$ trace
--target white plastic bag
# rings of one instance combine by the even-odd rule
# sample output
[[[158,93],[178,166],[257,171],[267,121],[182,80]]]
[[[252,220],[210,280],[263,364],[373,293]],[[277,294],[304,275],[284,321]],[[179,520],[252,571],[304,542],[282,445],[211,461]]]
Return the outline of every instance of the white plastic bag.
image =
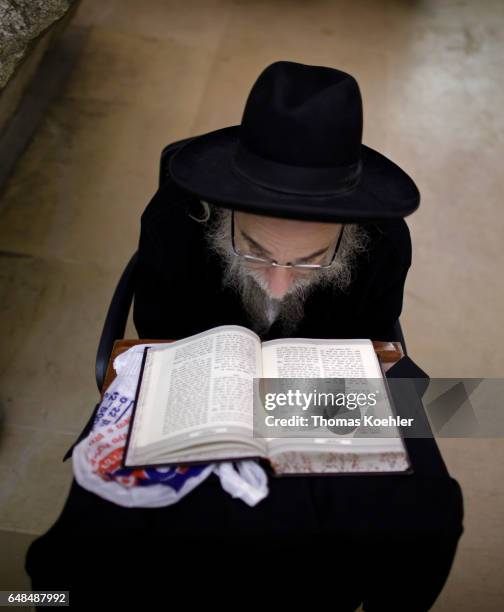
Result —
[[[234,497],[241,499],[250,506],[254,506],[268,495],[267,475],[257,461],[249,460],[236,461],[236,469],[231,462],[194,466],[139,469],[126,469],[121,466],[144,348],[150,344],[142,344],[133,347],[116,358],[113,365],[117,375],[104,394],[89,435],[75,446],[72,457],[74,474],[80,486],[118,505],[129,507],[159,507],[173,504],[186,495],[213,473],[219,476],[223,489]]]

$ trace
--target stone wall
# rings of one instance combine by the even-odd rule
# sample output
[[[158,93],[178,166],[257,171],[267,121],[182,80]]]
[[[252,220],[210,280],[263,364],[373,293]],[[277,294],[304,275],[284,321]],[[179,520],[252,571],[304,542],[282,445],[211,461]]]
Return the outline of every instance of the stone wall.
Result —
[[[0,0],[0,190],[9,173],[37,126],[40,113],[34,113],[32,108],[16,121],[24,102],[28,102],[30,85],[36,81],[35,77],[43,64],[43,59],[48,56],[47,52],[61,39],[64,31],[78,8],[80,0]],[[35,94],[41,97],[39,105],[42,109],[47,101],[44,97],[52,89],[46,87],[44,92]],[[56,81],[56,75],[51,75],[51,81]]]
[[[4,88],[8,81],[13,76],[25,57],[29,55],[37,40],[70,10],[74,0],[0,0],[0,89]]]

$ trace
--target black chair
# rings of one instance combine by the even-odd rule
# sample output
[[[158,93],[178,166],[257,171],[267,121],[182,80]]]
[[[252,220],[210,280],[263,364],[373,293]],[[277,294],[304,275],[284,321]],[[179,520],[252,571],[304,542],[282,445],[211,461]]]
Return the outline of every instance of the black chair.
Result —
[[[138,255],[136,251],[129,261],[122,274],[113,295],[105,320],[98,347],[95,366],[96,382],[101,393],[107,368],[112,352],[114,341],[123,338],[134,294],[136,267]],[[168,153],[175,147],[190,140],[190,138],[170,144],[164,148],[161,154],[159,180],[159,188],[168,176]],[[401,342],[405,355],[406,353],[406,346],[399,319],[394,323],[394,330],[392,340]]]

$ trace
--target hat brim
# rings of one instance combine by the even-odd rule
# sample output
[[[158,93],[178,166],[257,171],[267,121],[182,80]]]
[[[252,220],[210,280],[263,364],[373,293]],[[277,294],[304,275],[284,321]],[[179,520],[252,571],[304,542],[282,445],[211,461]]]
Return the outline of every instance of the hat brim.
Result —
[[[262,187],[247,180],[233,170],[232,160],[238,143],[240,125],[224,128],[193,138],[174,153],[169,165],[170,175],[178,186],[201,199],[226,207],[252,213],[280,217],[328,222],[355,221],[401,218],[413,213],[419,207],[420,197],[418,189],[409,175],[385,156],[365,145],[361,145],[362,163],[362,177],[354,190],[340,195],[319,195],[315,196],[295,195]]]

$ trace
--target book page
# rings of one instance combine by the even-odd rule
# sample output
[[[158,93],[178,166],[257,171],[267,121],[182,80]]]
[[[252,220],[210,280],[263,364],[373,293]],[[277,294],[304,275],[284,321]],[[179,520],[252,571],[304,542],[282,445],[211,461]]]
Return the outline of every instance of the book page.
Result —
[[[351,378],[355,379],[374,378],[382,378],[382,373],[371,341],[362,339],[352,340],[312,339],[282,339],[269,341],[262,344],[263,377],[268,378]]]
[[[355,437],[355,431],[339,433],[327,430],[331,437],[322,437],[324,430],[320,429],[312,433],[317,437],[291,438],[271,438],[267,440],[269,450],[268,455],[277,473],[322,473],[403,471],[409,468],[406,450],[397,429],[397,437],[380,438],[378,432],[368,432],[370,437]],[[383,375],[372,341],[364,339],[349,340],[317,339],[281,339],[262,343],[263,378],[303,379],[318,378],[330,379],[335,378],[345,379],[345,392],[366,392],[371,381],[383,381]],[[375,409],[386,415],[391,414],[391,407],[386,393]],[[340,416],[336,411],[333,416]]]
[[[173,343],[160,349],[153,347],[148,350],[136,412],[131,444],[143,446],[187,431],[188,436],[197,429],[206,428],[215,429],[215,433],[226,433],[226,425],[251,428],[253,407],[252,396],[253,378],[262,375],[260,339],[248,329],[238,326],[222,326]]]

